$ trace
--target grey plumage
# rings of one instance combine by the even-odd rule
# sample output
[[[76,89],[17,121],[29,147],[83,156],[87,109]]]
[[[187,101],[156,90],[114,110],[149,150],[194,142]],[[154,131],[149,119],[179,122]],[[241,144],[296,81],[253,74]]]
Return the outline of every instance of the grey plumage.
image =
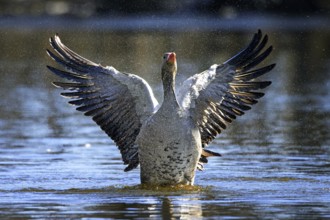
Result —
[[[142,78],[136,76],[132,77],[128,74],[121,73],[112,67],[104,67],[84,58],[72,51],[62,44],[58,35],[50,39],[50,43],[53,48],[57,52],[58,56],[47,49],[47,54],[66,69],[66,72],[53,67],[47,66],[50,71],[59,76],[71,82],[54,82],[54,86],[73,91],[62,93],[63,96],[74,99],[68,103],[78,106],[76,110],[84,112],[88,116],[92,116],[94,121],[115,141],[121,152],[124,163],[129,165],[126,169],[126,171],[138,165],[138,159],[137,150],[133,145],[139,130],[144,120],[151,115],[158,104],[147,84]],[[137,96],[143,96],[143,100],[135,97]]]
[[[104,67],[82,57],[65,46],[57,35],[49,40],[56,54],[47,49],[48,55],[66,70],[47,66],[50,71],[68,81],[52,83],[58,87],[67,90],[62,96],[73,99],[68,103],[77,106],[77,110],[92,118],[110,138],[114,140],[120,150],[124,163],[128,165],[124,171],[128,171],[136,167],[141,163],[141,179],[142,183],[167,184],[193,184],[196,169],[203,170],[203,163],[208,163],[208,156],[222,156],[204,148],[235,119],[251,108],[265,94],[257,90],[263,89],[270,85],[271,81],[256,81],[255,79],[272,70],[276,64],[267,65],[261,68],[254,68],[259,64],[272,52],[272,46],[265,49],[268,39],[267,35],[263,37],[260,29],[254,36],[249,46],[222,64],[214,64],[209,69],[186,79],[175,94],[176,58],[174,53],[166,53],[162,71],[162,77],[164,88],[164,102],[159,106],[148,83],[140,77],[132,74],[122,73],[111,67]]]
[[[237,117],[243,115],[245,111],[251,109],[251,105],[257,104],[257,99],[261,98],[264,94],[255,90],[263,89],[270,85],[271,81],[254,81],[254,79],[268,72],[274,68],[275,63],[258,69],[252,69],[266,58],[272,52],[272,46],[268,47],[265,51],[261,53],[265,46],[268,40],[267,35],[262,38],[262,34],[260,30],[254,36],[248,47],[222,64],[214,64],[207,70],[201,73],[195,75],[187,79],[179,89],[178,94],[178,101],[183,108],[190,113],[199,126],[199,128],[202,138],[203,148],[209,143]]]

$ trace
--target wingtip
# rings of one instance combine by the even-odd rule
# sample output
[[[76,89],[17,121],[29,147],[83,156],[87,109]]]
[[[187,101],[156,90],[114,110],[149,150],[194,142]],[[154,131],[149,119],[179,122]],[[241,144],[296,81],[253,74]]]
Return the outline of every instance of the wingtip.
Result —
[[[261,29],[258,29],[257,33],[258,35],[262,35],[262,33]]]
[[[55,41],[60,42],[61,42],[60,37],[58,33],[56,33],[54,37]]]
[[[54,67],[52,67],[48,65],[45,66],[50,70],[53,68]]]
[[[52,50],[46,49],[46,52],[49,57],[53,60],[57,62],[58,62],[59,58],[51,51]],[[51,45],[54,49],[56,51],[52,43],[51,44]]]
[[[61,43],[61,41],[58,33],[55,33],[54,37],[50,37],[49,40],[50,45],[51,45],[53,48],[55,43],[56,44]]]
[[[268,51],[269,49],[271,53],[272,52],[274,48],[273,48],[272,44],[270,47],[269,45]]]
[[[57,88],[62,88],[62,86],[60,86],[60,82],[52,82],[51,84]]]
[[[52,44],[53,40],[54,42],[53,38],[54,37],[49,37],[49,43]]]
[[[214,152],[210,150],[204,149],[203,148],[202,155],[202,156],[206,157],[213,156],[218,156],[218,157],[222,156],[220,153]]]
[[[270,67],[269,71],[270,71],[275,68],[276,64],[277,63],[274,63],[269,65],[270,66],[269,69]]]
[[[262,37],[262,33],[261,29],[257,29],[259,30],[255,33],[254,37],[259,40],[257,41],[259,42]]]
[[[124,170],[124,172],[127,172],[132,170],[136,168],[139,164],[138,162],[136,163],[130,163]]]
[[[271,85],[273,83],[270,81],[264,81],[261,87],[261,89],[263,89]]]
[[[54,53],[48,49],[46,49],[46,52],[49,57],[53,60],[56,61],[56,57]]]
[[[46,49],[46,52],[48,56],[52,56],[50,55],[51,53],[49,49]]]
[[[56,68],[52,67],[53,66],[46,65],[47,69],[56,74],[57,70]]]

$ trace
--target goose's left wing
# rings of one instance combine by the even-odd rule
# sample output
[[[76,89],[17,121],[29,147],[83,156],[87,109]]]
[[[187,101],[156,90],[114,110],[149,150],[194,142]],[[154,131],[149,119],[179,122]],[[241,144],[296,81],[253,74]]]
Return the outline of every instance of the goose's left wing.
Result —
[[[236,55],[222,64],[218,65],[213,65],[207,70],[201,73],[194,75],[186,80],[178,90],[178,101],[182,108],[193,117],[199,128],[201,135],[203,148],[226,128],[228,124],[232,122],[236,117],[244,114],[244,112],[250,109],[252,105],[257,103],[257,99],[261,98],[264,94],[260,92],[256,92],[256,90],[263,89],[272,83],[268,81],[255,81],[256,78],[272,70],[275,64],[256,69],[252,69],[265,59],[272,52],[272,46],[268,47],[264,52],[262,52],[268,40],[267,35],[262,38],[262,34],[260,29],[254,36],[248,47],[240,52]]]

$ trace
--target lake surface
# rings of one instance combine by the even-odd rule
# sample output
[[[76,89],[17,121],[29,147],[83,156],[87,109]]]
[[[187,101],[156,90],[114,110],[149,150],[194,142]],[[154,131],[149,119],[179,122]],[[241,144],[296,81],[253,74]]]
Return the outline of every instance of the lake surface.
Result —
[[[50,85],[56,78],[44,66],[54,63],[46,56],[45,49],[49,47],[48,38],[58,32],[63,42],[83,56],[103,65],[112,65],[122,71],[134,73],[144,77],[155,90],[157,97],[161,101],[160,70],[162,54],[167,51],[176,51],[178,61],[178,84],[190,75],[204,70],[214,63],[221,63],[232,56],[247,44],[258,27],[250,30],[236,28],[232,30],[211,29],[193,30],[178,29],[116,30],[97,28],[70,29],[56,26],[16,28],[1,26],[0,80],[0,218],[108,218],[121,219],[134,218],[169,219],[173,218],[192,219],[254,219],[330,219],[330,58],[329,30],[283,30],[270,27],[263,28],[275,49],[265,63],[277,63],[276,68],[263,78],[274,82],[265,90],[266,94],[254,108],[236,121],[211,144],[209,148],[221,153],[222,157],[210,159],[203,172],[196,172],[196,190],[156,190],[139,188],[139,169],[126,173],[116,146],[91,120],[67,104],[67,100],[59,96],[60,91]]]

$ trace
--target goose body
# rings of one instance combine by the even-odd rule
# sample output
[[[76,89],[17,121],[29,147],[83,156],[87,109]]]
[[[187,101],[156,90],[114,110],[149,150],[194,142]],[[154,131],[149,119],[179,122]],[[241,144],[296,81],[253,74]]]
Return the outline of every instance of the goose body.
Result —
[[[168,185],[169,184],[187,184],[192,185],[194,181],[195,172],[202,150],[200,139],[200,133],[190,117],[182,115],[179,108],[174,109],[162,107],[141,127],[140,133],[137,137],[138,152],[141,170],[141,183]],[[161,128],[158,125],[166,125]]]
[[[54,82],[53,85],[70,91],[61,95],[74,99],[68,103],[79,106],[76,110],[84,112],[88,116],[92,116],[93,120],[115,141],[121,153],[124,163],[128,165],[124,171],[134,170],[140,163],[141,171],[141,183],[157,185],[174,185],[178,184],[193,185],[196,169],[203,169],[203,163],[207,163],[207,157],[221,155],[204,148],[238,116],[243,115],[264,93],[254,91],[266,87],[271,83],[267,81],[255,81],[254,79],[270,71],[276,64],[269,65],[258,69],[252,69],[265,59],[272,50],[271,46],[262,52],[268,40],[267,35],[262,38],[262,32],[258,31],[247,48],[222,64],[214,64],[208,69],[187,79],[176,91],[175,84],[175,78],[177,71],[176,53],[172,52],[165,53],[161,71],[164,93],[164,100],[160,105],[154,96],[151,88],[145,80],[133,74],[121,73],[113,67],[104,67],[82,57],[65,46],[57,35],[49,41],[57,55],[49,50],[46,51],[50,57],[65,68],[65,70],[47,66],[55,74],[70,81],[67,82]]]

